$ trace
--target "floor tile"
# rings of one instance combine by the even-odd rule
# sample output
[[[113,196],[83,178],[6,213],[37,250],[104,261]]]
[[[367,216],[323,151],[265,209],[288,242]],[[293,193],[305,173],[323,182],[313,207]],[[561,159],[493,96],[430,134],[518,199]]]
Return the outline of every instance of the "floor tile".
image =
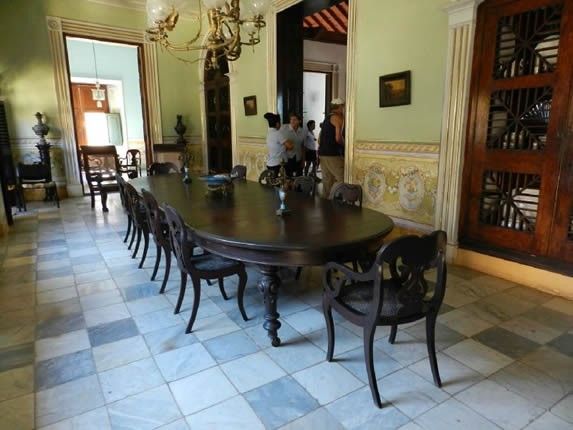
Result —
[[[133,317],[134,320],[140,332],[144,334],[168,327],[177,326],[184,322],[180,315],[173,314],[173,311],[169,309],[163,309],[158,311],[145,314]]]
[[[572,425],[573,425],[573,394],[569,393],[569,394],[556,404],[551,410],[552,413]]]
[[[439,351],[449,347],[465,339],[465,336],[457,331],[451,329],[443,324],[437,323],[435,330],[435,345],[437,350]],[[406,329],[406,332],[425,344],[426,340],[426,323],[423,319],[422,322]]]
[[[314,344],[307,341],[303,337],[299,337],[299,341],[283,342],[279,348],[270,347],[264,350],[275,362],[290,374],[321,362],[325,360],[326,353]]]
[[[38,321],[37,332],[37,338],[40,339],[48,337],[55,337],[67,333],[80,330],[86,327],[83,313],[73,313],[70,314],[44,320]]]
[[[100,386],[96,375],[92,375],[36,393],[36,425],[40,427],[57,422],[61,420],[75,416],[104,405],[104,400]],[[65,404],[65,408],[61,407]]]
[[[565,299],[566,298],[552,296],[551,300],[548,301],[543,304],[544,307],[566,314],[573,316],[573,301]]]
[[[556,430],[572,430],[573,426],[572,424],[565,421],[554,415],[550,412],[546,412],[534,421],[524,428],[527,430],[549,430],[547,429]]]
[[[431,409],[437,404],[442,402],[447,399],[449,395],[415,373],[407,369],[402,369],[393,373],[378,380],[378,386],[384,405],[389,402],[404,414],[412,418],[414,418]]]
[[[325,328],[325,320],[323,314],[312,308],[303,311],[288,315],[283,318],[289,325],[302,334],[308,334]],[[279,314],[280,312],[280,301],[279,303]]]
[[[238,393],[234,387],[219,368],[214,367],[170,383],[170,388],[180,409],[184,415],[189,415],[235,396]],[[197,387],[201,387],[201,396],[197,396]]]
[[[543,347],[521,358],[520,361],[527,365],[542,371],[548,374],[553,378],[566,386],[569,390],[573,390],[573,359],[549,347]]]
[[[248,392],[244,396],[259,418],[267,428],[276,428],[305,415],[319,407],[317,402],[293,377],[287,376]],[[286,400],[288,406],[289,407],[285,407]]]
[[[216,362],[202,344],[196,343],[195,344],[175,349],[155,355],[155,361],[166,381],[170,382],[204,370],[215,365]]]
[[[2,328],[0,334],[0,348],[14,347],[15,346],[29,343],[34,342],[36,334],[36,328],[32,322],[27,322],[23,325],[19,325],[7,328]]]
[[[142,298],[137,300],[127,302],[126,304],[132,316],[136,316],[166,308],[172,308],[171,304],[164,296],[155,294],[153,296],[149,297]]]
[[[498,327],[493,327],[479,333],[473,337],[475,340],[509,357],[516,359],[536,349],[540,346],[539,344],[505,329]]]
[[[127,318],[103,324],[88,328],[87,333],[92,347],[94,347],[139,335],[139,332],[135,323],[132,318]]]
[[[244,398],[239,395],[215,405],[187,417],[187,422],[192,430],[193,428],[202,429],[233,430],[242,428],[251,430],[264,430],[264,426],[250,406]]]
[[[253,340],[247,335],[243,331],[239,331],[204,341],[204,345],[212,356],[218,363],[222,363],[240,358],[241,357],[257,352],[259,348]],[[283,354],[287,348],[281,348]]]
[[[190,430],[185,419],[180,419],[165,425],[157,428],[159,430]]]
[[[40,339],[35,344],[35,358],[37,362],[62,355],[87,349],[91,347],[89,340],[88,335],[85,329],[65,333],[59,336]]]
[[[127,398],[111,404],[107,407],[112,428],[117,429],[136,429],[141,430],[154,429],[164,424],[167,424],[181,417],[179,410],[166,384],[158,387]]]
[[[327,411],[339,422],[342,423],[342,428],[349,429],[397,429],[408,422],[409,418],[392,405],[385,403],[380,410],[373,402],[372,395],[369,387],[367,386],[348,395],[326,406]]]
[[[332,362],[324,362],[295,373],[292,376],[322,405],[329,403],[363,386],[363,382],[354,376],[347,370],[339,364]]]
[[[443,351],[446,354],[460,362],[486,376],[488,376],[513,362],[513,359],[471,339],[467,339]]]
[[[112,428],[110,424],[107,410],[104,406],[90,411],[58,422],[41,428],[40,430],[76,430],[74,429],[83,430],[111,430]]]
[[[161,328],[145,334],[144,337],[151,353],[155,355],[193,344],[198,342],[194,334],[190,333],[186,335],[185,331],[186,325],[181,324],[170,327]],[[212,356],[216,359],[216,355],[210,349],[207,342],[203,345],[208,349]],[[225,337],[222,335],[221,337],[213,339],[214,342]]]
[[[28,394],[33,393],[34,389],[34,367],[30,365],[28,366],[20,367],[0,372],[0,402],[10,399]]]
[[[505,429],[521,429],[543,413],[543,409],[536,406],[524,398],[508,390],[502,386],[492,381],[485,380],[456,395],[456,399],[464,403],[480,414],[501,427]]]
[[[85,377],[89,376],[95,373],[95,368],[90,349],[71,353],[46,360],[37,363],[35,373],[36,389],[40,391]]]
[[[573,358],[573,333],[566,333],[549,342],[548,345],[561,353]]]
[[[98,371],[101,372],[110,369],[149,357],[149,351],[141,335],[128,338],[124,339],[115,342],[103,344],[92,349],[94,361]]]
[[[75,287],[71,286],[72,287],[67,287],[55,289],[38,293],[37,296],[37,304],[43,304],[57,302],[69,299],[77,296],[77,291]]]
[[[109,279],[104,280],[89,282],[77,285],[77,290],[80,296],[87,296],[104,292],[109,291],[115,291],[119,292],[116,285],[113,280]]]
[[[523,316],[543,324],[559,331],[565,331],[571,329],[573,326],[573,315],[570,315],[557,311],[545,306],[539,306],[523,314]]]
[[[375,347],[383,351],[395,360],[405,366],[409,365],[423,358],[428,356],[427,347],[426,342],[418,340],[403,330],[398,329],[398,333],[394,344],[389,344],[387,337],[374,342]]]
[[[518,316],[510,320],[504,322],[498,326],[503,328],[540,344],[544,344],[559,336],[560,332],[541,323],[522,316]]]
[[[248,391],[266,384],[270,382],[285,376],[285,372],[278,365],[273,362],[271,358],[261,351],[223,364],[220,366],[222,370],[237,389],[241,393]]]
[[[117,303],[119,304],[110,305],[105,307],[93,309],[84,312],[87,327],[92,327],[97,325],[111,322],[128,318],[131,316],[125,304],[123,303]]]
[[[461,308],[454,311],[438,316],[438,321],[451,329],[469,337],[474,335],[494,325],[490,322],[485,320]]]
[[[34,419],[34,394],[29,394],[24,396],[11,399],[0,403],[0,428],[7,429],[32,430],[35,428]]]
[[[0,372],[1,372],[33,364],[34,358],[34,343],[29,343],[0,349]]]
[[[199,341],[204,341],[226,334],[237,331],[241,328],[236,324],[225,314],[223,313],[210,317],[199,319],[196,320],[193,327],[193,332]]]
[[[547,373],[529,366],[520,362],[515,362],[496,373],[492,375],[489,379],[499,384],[530,401],[541,408],[548,409],[565,396],[568,390],[561,382],[550,377]]]
[[[322,407],[311,412],[306,415],[287,424],[279,428],[279,430],[304,430],[308,429],[319,430],[345,430],[341,423],[336,420],[327,410],[326,408]]]
[[[80,302],[82,307],[84,311],[100,307],[108,306],[109,305],[123,302],[123,298],[120,293],[118,289],[110,290],[85,296],[80,296]]]
[[[489,429],[494,430],[499,429],[499,427],[454,398],[447,400],[429,411],[418,417],[415,421],[425,429],[430,430],[455,429],[453,428],[476,429],[485,430]]]

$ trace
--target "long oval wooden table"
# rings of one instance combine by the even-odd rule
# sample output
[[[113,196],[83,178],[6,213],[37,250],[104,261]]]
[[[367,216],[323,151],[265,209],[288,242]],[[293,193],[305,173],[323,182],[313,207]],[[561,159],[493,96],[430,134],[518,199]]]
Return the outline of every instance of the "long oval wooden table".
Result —
[[[329,261],[353,261],[366,250],[373,251],[379,248],[384,238],[393,228],[393,222],[388,216],[370,209],[344,206],[318,197],[314,198],[292,191],[287,192],[286,205],[290,212],[282,217],[275,214],[280,204],[276,190],[251,181],[235,180],[232,194],[224,196],[207,195],[207,184],[195,177],[190,185],[183,183],[181,174],[172,174],[139,178],[129,181],[138,191],[143,188],[151,192],[160,204],[166,203],[174,207],[181,215],[186,223],[195,230],[197,245],[213,253],[238,260],[257,264],[262,275],[258,285],[264,296],[265,313],[263,326],[266,330],[273,346],[280,346],[280,340],[277,333],[281,325],[278,320],[277,301],[281,281],[278,275],[279,266],[289,266],[322,265]]]

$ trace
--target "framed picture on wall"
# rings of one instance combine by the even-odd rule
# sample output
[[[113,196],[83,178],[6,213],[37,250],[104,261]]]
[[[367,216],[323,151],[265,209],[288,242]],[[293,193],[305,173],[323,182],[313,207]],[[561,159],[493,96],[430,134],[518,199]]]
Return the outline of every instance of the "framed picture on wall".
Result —
[[[379,81],[379,107],[388,107],[411,104],[411,71],[405,71],[397,73],[380,76]]]
[[[249,97],[244,97],[244,105],[245,115],[248,116],[256,115],[257,113],[257,109],[256,96],[247,96]]]

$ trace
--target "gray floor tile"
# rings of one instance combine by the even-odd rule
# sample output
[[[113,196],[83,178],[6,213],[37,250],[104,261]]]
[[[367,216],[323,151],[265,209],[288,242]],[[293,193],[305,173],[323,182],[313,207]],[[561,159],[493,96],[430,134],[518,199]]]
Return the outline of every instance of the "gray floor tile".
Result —
[[[139,332],[135,323],[132,318],[128,318],[91,327],[87,330],[91,346],[94,347],[108,343],[135,336],[139,334]]]
[[[318,403],[293,377],[287,376],[246,393],[244,396],[249,403],[259,418],[267,428],[276,428],[305,415],[319,407]],[[284,408],[284,399],[289,399],[288,408]]]
[[[540,347],[539,344],[500,327],[493,327],[474,336],[474,339],[489,347],[498,351],[512,358],[518,358]]]
[[[550,341],[549,343],[547,344],[560,352],[569,356],[573,358],[573,333],[566,333]]]
[[[243,332],[242,331],[220,336],[203,342],[205,347],[217,362],[222,363],[232,360],[257,352],[259,348],[253,340]]]
[[[48,337],[53,337],[73,331],[84,329],[86,326],[83,313],[75,313],[41,321],[39,321],[37,328],[37,338],[40,339]]]
[[[151,353],[155,355],[175,349],[194,344],[198,341],[193,333],[185,334],[186,324],[179,324],[171,327],[162,328],[145,334],[144,337]],[[212,355],[214,354],[210,351]]]
[[[573,316],[565,314],[543,306],[539,306],[523,314],[523,316],[555,329],[563,332],[573,328]]]
[[[95,373],[95,367],[93,362],[91,350],[85,350],[63,355],[36,363],[36,389],[40,391],[84,377],[91,375]]]
[[[8,370],[23,367],[34,363],[34,343],[28,343],[1,349],[0,350],[0,373]]]

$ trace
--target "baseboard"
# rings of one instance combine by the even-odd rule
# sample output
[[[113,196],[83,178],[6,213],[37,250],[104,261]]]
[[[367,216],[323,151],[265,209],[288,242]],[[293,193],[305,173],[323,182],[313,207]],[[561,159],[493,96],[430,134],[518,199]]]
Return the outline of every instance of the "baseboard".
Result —
[[[81,184],[68,184],[66,185],[67,191],[67,195],[70,197],[81,197],[84,195],[83,192],[83,188]]]

